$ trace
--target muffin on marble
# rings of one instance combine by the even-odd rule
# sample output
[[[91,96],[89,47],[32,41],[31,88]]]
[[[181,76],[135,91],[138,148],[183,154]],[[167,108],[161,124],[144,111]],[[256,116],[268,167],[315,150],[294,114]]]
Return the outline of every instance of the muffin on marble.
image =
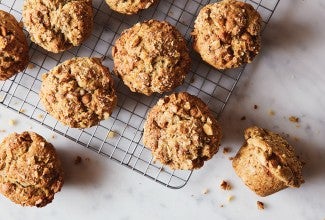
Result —
[[[127,14],[129,15],[136,14],[140,11],[148,8],[156,2],[159,0],[106,0],[106,2],[112,10],[116,11],[123,14]]]
[[[156,105],[152,108],[148,114],[144,127],[143,141],[145,146],[151,149],[154,159],[160,161],[162,164],[167,165],[172,169],[181,169],[188,170],[197,169],[203,166],[204,162],[212,158],[217,152],[219,148],[221,137],[221,128],[205,103],[197,97],[184,92],[169,95],[160,99]]]
[[[6,80],[21,71],[25,69],[29,62],[28,47],[27,40],[22,28],[19,24],[15,17],[8,13],[4,11],[0,10],[0,80]]]
[[[142,23],[138,23],[129,29],[125,30],[115,44],[112,50],[112,54],[114,62],[114,71],[132,91],[141,93],[148,96],[154,93],[161,93],[170,91],[183,83],[186,75],[190,69],[191,61],[188,48],[187,48],[185,39],[175,27],[164,21],[150,20]]]
[[[202,59],[217,69],[225,69],[238,67],[246,63],[250,63],[260,51],[261,43],[261,32],[262,20],[259,14],[250,4],[234,0],[224,0],[219,2],[208,4],[201,9],[195,21],[194,30],[192,33],[193,37],[193,48],[201,55]]]
[[[42,83],[40,91],[40,99],[46,110],[50,114],[65,125],[75,128],[85,128],[97,125],[102,119],[108,119],[117,103],[117,98],[113,79],[107,67],[103,66],[99,58],[83,58],[79,57],[68,60],[57,66],[50,71],[42,76]]]
[[[69,49],[74,46],[78,46],[90,36],[93,28],[93,17],[92,0],[55,0],[57,1],[49,0],[25,0],[22,13],[24,25],[29,32],[31,37],[31,40],[48,51],[55,53],[62,52]]]
[[[31,206],[42,207],[53,201],[55,193],[60,191],[63,184],[63,172],[60,161],[52,144],[48,143],[43,137],[33,132],[24,132],[20,134],[14,133],[4,138],[0,145],[0,192],[12,201],[23,206]]]
[[[279,135],[268,130],[256,127],[250,127],[245,130],[245,144],[242,146],[233,160],[232,164],[235,171],[245,184],[258,195],[264,197],[279,191],[288,187],[299,187],[304,181],[302,175],[303,164],[295,154],[294,149],[286,140]]]

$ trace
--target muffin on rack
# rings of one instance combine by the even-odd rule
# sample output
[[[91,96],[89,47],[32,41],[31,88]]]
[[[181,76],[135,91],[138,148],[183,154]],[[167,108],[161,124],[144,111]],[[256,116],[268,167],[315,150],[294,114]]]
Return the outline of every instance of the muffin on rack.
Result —
[[[50,0],[25,0],[22,13],[24,25],[29,32],[31,37],[31,40],[46,50],[55,53],[62,52],[69,49],[74,46],[78,46],[90,36],[93,28],[93,17],[92,0],[58,0],[54,1]]]
[[[247,186],[257,194],[261,196],[267,196],[288,187],[299,187],[304,181],[302,175],[303,164],[295,154],[294,149],[288,142],[279,135],[270,131],[255,126],[245,129],[245,138],[246,140],[244,144],[238,152],[232,163],[236,173],[244,182]]]
[[[57,66],[47,73],[42,76],[42,83],[40,91],[40,99],[46,110],[50,114],[65,125],[75,128],[85,128],[97,125],[102,119],[108,119],[117,103],[117,99],[113,79],[107,67],[103,66],[99,58],[92,58],[81,57],[68,60]]]
[[[21,71],[25,69],[29,62],[28,47],[27,40],[22,28],[19,24],[15,17],[8,13],[4,11],[0,10],[0,80],[6,80]]]
[[[261,43],[261,35],[262,19],[260,15],[250,4],[234,0],[224,0],[219,2],[208,4],[201,9],[195,21],[194,29],[192,33],[193,37],[193,48],[201,55],[202,59],[217,69],[225,69],[238,67],[246,63],[250,63],[260,51]]]
[[[106,2],[112,10],[116,11],[123,14],[127,14],[129,15],[136,14],[140,11],[148,8],[156,2],[159,0],[106,0]]]
[[[190,69],[191,61],[188,49],[186,45],[186,41],[179,31],[174,26],[164,21],[150,20],[142,23],[138,23],[129,29],[125,30],[116,41],[115,45],[112,49],[112,54],[114,62],[114,71],[123,81],[133,92],[138,92],[148,96],[154,93],[161,93],[170,91],[183,83],[186,75]]]
[[[154,159],[160,161],[162,164],[167,165],[172,169],[181,169],[188,170],[197,169],[203,166],[204,162],[212,158],[213,155],[216,154],[219,148],[221,137],[221,128],[205,103],[197,97],[184,92],[169,95],[160,99],[156,105],[149,111],[144,127],[143,141],[145,146],[151,149]]]
[[[4,138],[0,145],[0,192],[5,196],[14,202],[23,206],[31,206],[42,207],[53,201],[55,193],[60,191],[63,184],[63,170],[60,161],[52,144],[48,143],[43,137],[33,132],[24,132],[20,134],[14,133]]]

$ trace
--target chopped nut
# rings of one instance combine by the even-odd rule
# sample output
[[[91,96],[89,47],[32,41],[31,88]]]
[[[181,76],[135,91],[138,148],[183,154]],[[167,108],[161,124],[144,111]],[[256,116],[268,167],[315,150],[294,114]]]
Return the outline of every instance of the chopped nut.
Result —
[[[13,126],[16,125],[16,121],[12,119],[10,119],[9,122],[9,126]]]
[[[232,150],[228,147],[224,147],[223,150],[223,154],[226,154],[230,152]]]
[[[81,96],[85,95],[85,90],[83,89],[80,90],[80,94]]]
[[[231,190],[232,187],[231,186],[229,183],[223,180],[220,185],[220,188],[224,190]]]
[[[206,122],[203,126],[203,129],[206,134],[210,136],[214,134],[213,133],[211,125],[207,123]]]
[[[242,116],[240,120],[246,120],[246,116]]]
[[[45,142],[40,142],[40,146],[44,147],[45,146]]]
[[[189,110],[191,107],[189,102],[187,102],[184,104],[184,108],[187,110]]]
[[[299,118],[295,116],[291,116],[290,115],[289,120],[294,123],[298,123],[299,122]]]
[[[82,158],[79,156],[77,156],[74,161],[74,164],[78,165],[78,164],[82,163]]]
[[[263,210],[264,208],[264,203],[260,201],[257,201],[257,206],[259,210]]]
[[[110,117],[110,113],[106,112],[104,112],[103,115],[105,120],[109,118]]]
[[[91,100],[91,96],[92,95],[88,94],[81,97],[83,98],[81,100],[84,104],[88,104]]]
[[[202,194],[206,194],[210,191],[208,189],[204,189],[202,192]]]
[[[7,34],[7,32],[4,26],[1,26],[1,34],[2,36],[6,36]]]

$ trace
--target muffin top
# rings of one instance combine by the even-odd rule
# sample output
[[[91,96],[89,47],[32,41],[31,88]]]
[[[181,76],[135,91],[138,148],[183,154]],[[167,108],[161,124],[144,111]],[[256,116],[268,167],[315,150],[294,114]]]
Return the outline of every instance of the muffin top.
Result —
[[[113,79],[109,72],[108,68],[102,65],[100,58],[83,58],[79,57],[68,60],[57,66],[47,73],[42,76],[42,84],[40,92],[40,99],[46,110],[55,118],[69,127],[84,128],[90,127],[98,124],[101,120],[106,119],[110,116],[117,102],[116,94]]]
[[[189,170],[202,167],[205,161],[211,158],[218,150],[221,137],[221,128],[205,103],[198,98],[185,92],[182,92],[169,95],[159,100],[157,104],[152,108],[148,114],[144,127],[143,141],[145,146],[151,149],[154,158],[173,169],[185,169]]]
[[[141,10],[146,9],[156,2],[158,1],[156,0],[106,0],[106,2],[112,10],[119,12],[119,13],[131,15],[132,14],[136,14]]]
[[[224,0],[219,2],[208,4],[201,9],[195,21],[193,36],[193,47],[201,56],[203,60],[218,69],[225,69],[238,67],[246,63],[250,63],[259,52],[261,44],[261,36],[260,36],[262,20],[259,14],[250,4],[234,0]]]
[[[150,20],[143,23],[138,23],[129,29],[125,30],[115,44],[112,50],[114,65],[114,71],[133,92],[138,92],[146,95],[150,95],[155,92],[160,93],[169,91],[183,83],[186,75],[190,68],[191,62],[188,49],[186,45],[186,41],[176,28],[164,21]]]
[[[14,16],[4,11],[0,10],[0,80],[7,80],[15,74],[25,69],[28,64],[29,60],[28,50],[28,46],[26,38],[22,28],[17,21]]]
[[[2,194],[16,203],[25,206],[32,206],[43,207],[54,200],[54,194],[60,190],[63,184],[63,172],[60,161],[53,146],[38,134],[31,132],[24,132],[21,134],[13,133],[6,137],[0,144],[0,191]]]
[[[73,46],[78,46],[90,35],[93,27],[93,17],[92,0],[25,0],[23,8],[23,21],[26,28],[29,32],[31,36],[31,40],[48,51],[58,53],[67,50]]]
[[[283,138],[279,135],[270,131],[255,126],[245,129],[245,137],[246,141],[249,146],[254,146],[256,150],[255,149],[256,156],[261,164],[269,170],[272,174],[283,182],[288,186],[295,187],[299,187],[304,181],[302,177],[302,171],[303,163],[299,160],[295,154],[294,148]]]

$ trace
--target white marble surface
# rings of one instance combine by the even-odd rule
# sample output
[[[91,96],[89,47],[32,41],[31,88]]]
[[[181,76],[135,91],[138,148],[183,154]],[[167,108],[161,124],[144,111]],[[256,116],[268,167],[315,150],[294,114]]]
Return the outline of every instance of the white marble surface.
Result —
[[[52,142],[57,148],[62,159],[66,175],[66,182],[61,192],[57,194],[53,202],[42,209],[17,206],[0,195],[0,219],[127,219],[294,219],[306,219],[321,220],[325,218],[325,147],[324,143],[325,125],[325,73],[325,39],[325,4],[323,0],[281,0],[279,5],[264,35],[264,44],[261,55],[246,70],[220,119],[224,132],[222,147],[229,146],[233,149],[229,156],[233,155],[243,141],[243,128],[254,124],[288,134],[290,143],[296,147],[297,151],[306,162],[304,173],[305,182],[300,189],[287,189],[265,198],[258,197],[245,186],[235,174],[227,157],[221,151],[200,170],[195,172],[187,185],[179,190],[168,189],[136,173],[98,155],[58,135]],[[6,133],[0,133],[0,139],[12,131],[20,132],[31,128],[50,140],[52,132],[4,108],[0,105],[0,129],[6,129]],[[227,192],[220,190],[219,185],[226,178],[233,186],[233,190]],[[91,159],[78,166],[74,165],[74,158],[78,155]],[[287,119],[292,115],[298,116],[301,120],[299,129]],[[256,200],[264,202],[266,206],[264,211],[257,210]],[[13,127],[8,127],[8,119],[16,119],[18,124]],[[234,195],[233,201],[227,202],[228,195]],[[254,104],[260,107],[256,110],[252,109]],[[275,112],[274,117],[269,114],[270,110]],[[246,120],[240,121],[241,116],[246,116]],[[206,194],[201,193],[206,189],[210,191]]]

